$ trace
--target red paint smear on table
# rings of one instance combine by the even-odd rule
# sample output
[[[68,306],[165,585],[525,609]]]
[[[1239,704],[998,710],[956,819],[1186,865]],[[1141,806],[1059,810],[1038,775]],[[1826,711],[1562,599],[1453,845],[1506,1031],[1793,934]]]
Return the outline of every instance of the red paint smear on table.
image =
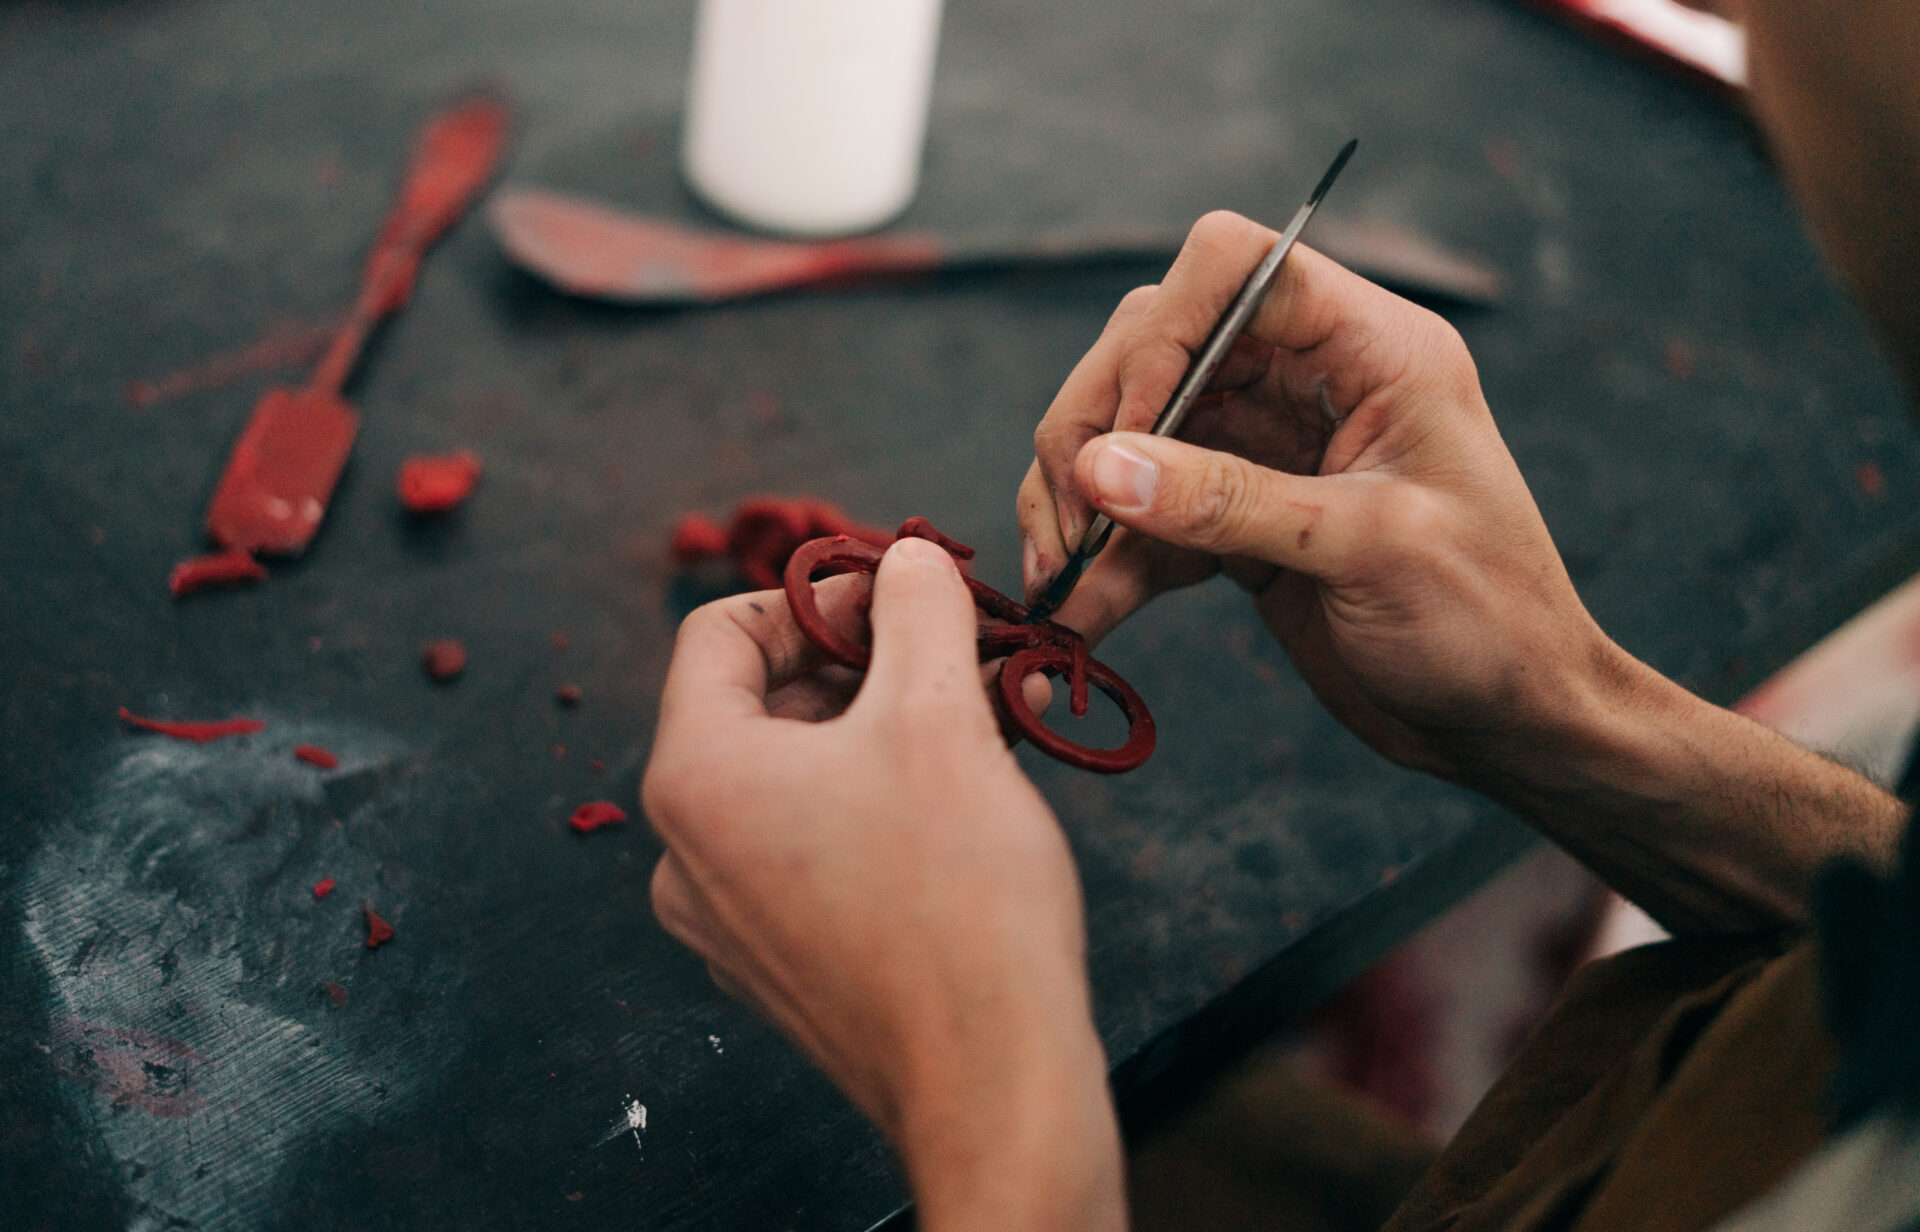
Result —
[[[320,986],[336,1007],[344,1007],[348,1002],[349,997],[346,989],[339,982],[327,981]]]
[[[61,1019],[50,1025],[55,1065],[63,1074],[84,1082],[110,1097],[115,1108],[137,1108],[155,1117],[172,1118],[192,1115],[205,1103],[195,1083],[205,1059],[193,1049],[178,1041],[137,1030],[96,1025],[73,1019]]]
[[[409,512],[422,515],[446,512],[464,502],[472,492],[482,471],[480,459],[471,450],[461,449],[450,455],[410,457],[403,462],[398,477],[398,493],[402,504]]]
[[[381,917],[369,906],[363,906],[367,927],[366,948],[373,949],[391,940],[395,935],[395,931],[390,924]]]
[[[324,349],[337,326],[276,322],[256,341],[239,350],[224,353],[154,380],[130,381],[122,394],[128,406],[145,407],[185,395],[226,386],[256,374],[313,363]]]
[[[422,649],[422,663],[430,677],[437,681],[447,681],[457,676],[465,670],[467,657],[463,644],[454,639],[441,639],[429,643]]]
[[[556,691],[555,697],[557,702],[566,706],[577,706],[581,701],[583,696],[579,685],[568,683],[560,686]]]
[[[884,548],[895,538],[886,531],[856,522],[831,503],[815,499],[762,496],[745,499],[737,508],[727,529],[700,514],[685,515],[675,526],[669,546],[677,563],[684,566],[708,559],[731,557],[741,574],[756,590],[780,588],[786,563],[803,543],[822,537],[845,536]]]
[[[205,743],[231,736],[257,733],[266,726],[264,720],[241,718],[213,721],[172,721],[152,719],[136,715],[123,706],[119,708],[119,716],[122,721],[133,727],[178,739],[201,743]]]
[[[316,882],[311,890],[316,900],[323,900],[335,890],[337,882],[334,878],[329,877]]]
[[[205,589],[263,580],[268,576],[267,570],[243,549],[193,557],[176,563],[169,575],[168,584],[170,592],[177,598]]]
[[[296,555],[307,547],[318,528],[357,433],[359,418],[341,392],[375,324],[409,300],[426,249],[446,230],[489,179],[504,145],[508,113],[496,100],[468,100],[435,117],[424,129],[413,155],[397,203],[386,219],[364,266],[358,296],[305,387],[269,390],[260,400],[232,452],[209,509],[207,531],[216,544],[257,553]]]
[[[303,762],[325,770],[336,769],[339,764],[339,757],[325,748],[308,744],[296,745],[294,752],[295,757]]]
[[[580,805],[570,816],[570,824],[577,832],[588,833],[608,825],[623,823],[628,819],[625,811],[609,801],[596,801]]]

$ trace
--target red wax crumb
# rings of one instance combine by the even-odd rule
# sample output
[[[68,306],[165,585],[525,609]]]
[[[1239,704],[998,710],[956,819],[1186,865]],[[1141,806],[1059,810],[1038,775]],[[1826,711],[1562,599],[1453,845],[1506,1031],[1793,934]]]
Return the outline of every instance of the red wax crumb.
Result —
[[[459,675],[466,667],[466,650],[458,640],[443,639],[430,642],[423,648],[422,657],[425,670],[435,681],[445,681]]]
[[[1668,343],[1666,351],[1666,367],[1670,374],[1680,381],[1687,381],[1695,369],[1695,356],[1691,349],[1680,341],[1674,340]]]
[[[363,910],[367,925],[366,947],[370,949],[376,948],[393,938],[395,934],[391,925],[383,919],[369,906],[364,906]]]
[[[190,558],[179,562],[173,567],[168,580],[169,591],[176,597],[184,596],[206,588],[263,580],[268,576],[267,570],[245,550],[230,550],[218,553]]]
[[[569,644],[568,635],[563,631],[555,630],[550,633],[549,638],[551,646],[556,650],[565,650]]]
[[[595,758],[589,758],[586,763],[588,770],[592,773],[596,775],[602,774],[605,769],[605,764],[601,759]]]
[[[205,743],[230,736],[256,733],[266,726],[263,720],[239,718],[215,721],[168,721],[152,719],[134,715],[123,705],[118,712],[122,721],[133,727],[188,741]]]
[[[322,984],[323,989],[336,1007],[344,1007],[348,1001],[348,992],[340,983],[329,981]]]
[[[1863,493],[1870,497],[1879,497],[1884,489],[1884,475],[1876,462],[1866,461],[1856,467],[1856,482]]]
[[[462,503],[471,493],[481,473],[480,459],[469,450],[461,449],[449,456],[411,456],[403,462],[398,478],[398,489],[401,502],[408,511],[417,514],[430,514],[448,511]]]
[[[294,750],[295,757],[302,761],[319,768],[329,770],[337,768],[339,761],[338,757],[330,751],[315,745],[302,744],[296,746]]]
[[[555,697],[560,704],[570,706],[578,705],[582,698],[582,692],[576,684],[568,683],[560,686],[556,691]]]
[[[563,760],[565,756],[566,752],[565,746],[556,744],[552,748],[552,754],[555,760]]]
[[[317,900],[326,898],[335,888],[337,883],[334,878],[328,877],[315,883],[312,892]]]
[[[571,814],[570,823],[577,832],[587,833],[607,825],[621,823],[627,821],[627,814],[615,804],[605,801],[596,801],[581,805]]]

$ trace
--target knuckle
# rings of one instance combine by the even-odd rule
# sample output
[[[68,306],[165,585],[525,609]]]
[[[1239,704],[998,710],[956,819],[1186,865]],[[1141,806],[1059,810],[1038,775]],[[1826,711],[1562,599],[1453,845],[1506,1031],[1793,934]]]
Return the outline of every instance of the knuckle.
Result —
[[[649,885],[650,903],[657,920],[668,933],[684,943],[691,944],[690,939],[695,933],[693,917],[694,905],[681,878],[670,859],[663,858],[656,866]]]
[[[1180,514],[1204,547],[1215,548],[1231,537],[1234,524],[1242,513],[1246,502],[1247,482],[1242,468],[1225,455],[1208,454],[1196,470]]]
[[[1422,553],[1430,552],[1450,537],[1451,517],[1443,500],[1429,489],[1407,484],[1394,484],[1384,489],[1372,504],[1374,541],[1386,549]]]

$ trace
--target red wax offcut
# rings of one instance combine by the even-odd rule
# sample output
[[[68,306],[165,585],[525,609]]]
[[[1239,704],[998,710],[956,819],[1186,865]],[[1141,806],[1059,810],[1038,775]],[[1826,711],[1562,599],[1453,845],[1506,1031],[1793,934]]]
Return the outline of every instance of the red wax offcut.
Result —
[[[329,877],[316,882],[312,889],[315,899],[324,899],[333,892],[337,884],[334,878]]]
[[[307,744],[302,744],[295,747],[294,754],[297,759],[319,768],[329,770],[337,768],[339,764],[339,757],[328,750],[318,746]]]
[[[376,948],[393,938],[395,933],[391,925],[381,917],[369,906],[363,906],[367,927],[366,947],[370,949]]]
[[[623,823],[628,819],[625,811],[609,801],[596,801],[580,805],[570,816],[570,824],[578,832],[587,833],[608,825]]]
[[[471,450],[461,449],[450,455],[410,457],[404,461],[399,472],[398,491],[403,506],[411,513],[424,515],[449,511],[465,501],[473,490],[482,470],[479,458]]]
[[[135,715],[124,706],[119,708],[119,718],[130,726],[175,738],[200,743],[205,743],[231,736],[256,733],[266,726],[263,720],[241,718],[213,721],[174,721],[158,720]]]
[[[570,683],[561,685],[556,691],[556,701],[563,705],[570,706],[578,705],[582,699],[582,692],[578,685]]]
[[[303,550],[316,532],[357,433],[359,415],[336,394],[316,387],[297,390],[274,389],[263,395],[236,444],[214,494],[206,525],[212,540],[230,549],[264,554],[296,554]]]
[[[323,983],[321,987],[336,1007],[344,1007],[348,1002],[348,991],[338,982],[329,981]]]
[[[190,558],[176,563],[169,575],[168,586],[174,596],[181,597],[203,589],[262,580],[268,576],[267,570],[245,550],[231,549],[223,552]]]
[[[786,564],[801,544],[823,537],[846,536],[883,548],[892,542],[893,534],[857,522],[829,502],[815,499],[760,496],[742,500],[725,530],[698,513],[683,517],[675,526],[670,547],[677,562],[683,566],[724,555],[731,557],[743,577],[757,589],[779,589]]]
[[[451,639],[441,639],[428,643],[422,650],[422,660],[426,671],[436,681],[447,681],[460,674],[466,666],[466,651],[461,642]]]

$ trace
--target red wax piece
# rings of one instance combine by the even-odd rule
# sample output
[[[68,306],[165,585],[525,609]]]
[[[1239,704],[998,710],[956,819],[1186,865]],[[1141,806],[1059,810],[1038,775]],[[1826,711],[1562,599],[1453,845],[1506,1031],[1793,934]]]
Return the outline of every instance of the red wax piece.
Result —
[[[261,398],[232,452],[213,498],[206,525],[214,541],[228,548],[266,554],[297,554],[305,548],[316,531],[336,482],[347,460],[360,421],[356,412],[336,394],[308,387],[300,390],[271,389]]]
[[[589,758],[586,763],[588,770],[596,776],[602,774],[605,769],[605,764],[601,759],[595,758]]]
[[[398,478],[398,491],[403,506],[412,514],[430,514],[448,511],[459,505],[471,494],[482,469],[479,458],[469,450],[462,449],[449,456],[411,456],[403,462]]]
[[[441,639],[429,643],[423,648],[422,657],[425,670],[436,681],[447,681],[460,674],[466,666],[466,650],[459,641],[451,639]]]
[[[757,589],[778,589],[786,564],[801,544],[823,537],[845,536],[884,548],[894,537],[885,531],[858,523],[829,502],[806,498],[751,497],[739,504],[726,531],[698,513],[681,518],[673,533],[670,547],[677,562],[686,565],[723,555],[731,556],[743,577]]]
[[[317,900],[326,898],[335,888],[337,883],[334,878],[329,877],[316,882],[311,890]]]
[[[246,551],[234,549],[219,553],[190,558],[179,562],[173,567],[168,580],[170,592],[177,598],[207,588],[263,580],[268,576],[267,570]]]
[[[363,906],[367,927],[366,947],[370,949],[376,948],[393,938],[395,933],[391,925],[377,914],[370,906]]]
[[[337,768],[339,761],[338,756],[326,749],[314,745],[302,744],[296,746],[294,750],[295,757],[302,761],[319,768],[329,770]]]
[[[348,1001],[348,992],[341,984],[331,981],[322,983],[322,988],[336,1007],[344,1007]]]
[[[625,822],[628,815],[615,804],[605,801],[597,801],[580,805],[571,815],[570,824],[578,832],[587,833],[605,826]]]
[[[1855,476],[1859,489],[1869,497],[1879,497],[1882,493],[1885,485],[1884,474],[1876,462],[1870,460],[1860,463],[1856,468]]]
[[[555,697],[560,704],[568,706],[578,705],[582,699],[582,692],[577,684],[567,683],[560,686],[556,691]]]
[[[135,715],[123,706],[118,711],[121,720],[131,726],[175,738],[200,743],[205,743],[230,736],[256,733],[266,726],[263,720],[239,718],[215,721],[174,721],[156,720]]]

